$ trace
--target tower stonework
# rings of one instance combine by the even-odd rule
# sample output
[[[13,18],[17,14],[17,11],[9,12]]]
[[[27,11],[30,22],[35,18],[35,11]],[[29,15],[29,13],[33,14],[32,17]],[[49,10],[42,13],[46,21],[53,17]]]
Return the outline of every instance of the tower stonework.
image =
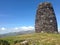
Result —
[[[57,26],[57,22],[56,18],[53,7],[52,7],[51,3],[47,2],[45,2],[40,4],[39,4],[36,15],[35,26],[35,31],[38,32],[36,33],[41,32],[53,33],[57,33],[58,31]]]

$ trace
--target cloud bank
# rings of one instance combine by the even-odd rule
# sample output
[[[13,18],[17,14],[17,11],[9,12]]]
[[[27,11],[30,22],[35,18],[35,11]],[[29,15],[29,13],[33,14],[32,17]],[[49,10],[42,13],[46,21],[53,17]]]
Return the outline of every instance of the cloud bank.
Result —
[[[17,27],[13,28],[14,33],[15,32],[22,31],[34,30],[34,27],[32,26],[23,26],[21,27]]]
[[[36,29],[32,26],[24,26],[20,27],[16,27],[12,28],[1,27],[0,30],[0,34],[9,33],[10,32],[14,32],[25,31],[31,30],[35,30]],[[57,30],[60,32],[60,29]]]
[[[3,35],[3,33],[15,32],[24,31],[32,30],[35,30],[33,26],[21,26],[23,27],[19,27],[9,28],[2,27],[1,26],[0,31]]]

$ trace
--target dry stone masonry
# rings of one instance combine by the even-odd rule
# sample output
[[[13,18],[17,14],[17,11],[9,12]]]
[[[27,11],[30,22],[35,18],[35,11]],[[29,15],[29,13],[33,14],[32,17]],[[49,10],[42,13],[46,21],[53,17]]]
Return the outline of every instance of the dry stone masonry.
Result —
[[[43,34],[43,32],[52,33],[57,33],[58,31],[57,27],[57,23],[54,11],[52,6],[51,3],[47,2],[45,2],[40,4],[39,4],[36,15],[35,26],[35,30],[38,34],[38,32],[42,32]]]

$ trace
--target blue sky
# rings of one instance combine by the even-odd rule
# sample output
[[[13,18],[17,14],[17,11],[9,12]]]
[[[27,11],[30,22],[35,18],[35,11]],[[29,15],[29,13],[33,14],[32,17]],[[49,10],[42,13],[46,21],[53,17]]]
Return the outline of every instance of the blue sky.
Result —
[[[60,0],[0,0],[0,31],[1,33],[0,34],[6,33],[14,31],[18,30],[16,29],[21,29],[19,31],[23,30],[20,28],[28,29],[26,30],[30,29],[34,29],[33,28],[35,24],[35,21],[36,11],[39,3],[46,1],[51,2],[53,6],[56,16],[59,30],[60,28],[60,18],[59,14],[60,10],[59,11],[60,5]],[[15,28],[16,30],[14,30]]]

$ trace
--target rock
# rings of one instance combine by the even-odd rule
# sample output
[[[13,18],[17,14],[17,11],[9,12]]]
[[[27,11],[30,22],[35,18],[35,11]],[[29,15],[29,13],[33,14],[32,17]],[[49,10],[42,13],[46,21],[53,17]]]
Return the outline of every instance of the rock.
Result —
[[[39,4],[36,15],[35,26],[35,30],[38,34],[38,32],[43,32],[41,31],[45,32],[50,33],[55,33],[56,32],[57,34],[58,31],[57,26],[57,22],[56,18],[53,7],[52,7],[51,3],[47,2],[46,2]]]
[[[29,41],[24,40],[26,41],[21,42],[20,45],[29,45],[28,42]]]

